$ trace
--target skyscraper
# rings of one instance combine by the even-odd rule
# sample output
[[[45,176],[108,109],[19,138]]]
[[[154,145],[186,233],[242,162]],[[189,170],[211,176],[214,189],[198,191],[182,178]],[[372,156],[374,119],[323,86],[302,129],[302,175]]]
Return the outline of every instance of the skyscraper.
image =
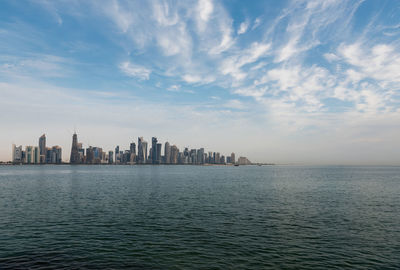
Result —
[[[81,156],[79,152],[79,146],[78,142],[77,135],[76,133],[73,134],[72,143],[70,159],[70,164],[77,164],[81,163]]]
[[[156,164],[160,164],[161,162],[161,153],[162,145],[161,143],[157,143],[157,147],[156,145],[157,151],[156,160]]]
[[[33,151],[34,155],[33,153],[34,159],[34,163],[36,164],[40,163],[40,154],[39,147],[37,146],[35,146]]]
[[[235,164],[235,153],[232,152],[231,154],[230,161],[232,164]]]
[[[115,151],[115,164],[119,164],[120,162],[120,153],[119,146],[116,146]]]
[[[46,137],[44,133],[39,139],[39,145],[40,159],[40,163],[46,163],[46,157],[47,153],[46,144]]]
[[[113,164],[113,151],[109,151],[108,162],[109,164]]]
[[[171,164],[177,164],[178,162],[178,158],[179,148],[178,150],[177,146],[173,145],[171,148]]]
[[[152,162],[153,164],[157,164],[157,155],[158,157],[157,150],[157,139],[156,137],[152,137],[152,141],[151,156]]]
[[[133,141],[130,145],[130,153],[132,154],[136,154],[136,145]]]
[[[165,146],[164,152],[165,160],[165,164],[169,164],[171,161],[171,147],[168,141],[167,143],[166,141]]]
[[[26,154],[24,162],[28,164],[34,163],[34,159],[33,146],[26,146],[25,149]]]
[[[138,137],[138,163],[143,164],[145,164],[147,161],[147,143],[148,142],[144,141],[143,137]]]

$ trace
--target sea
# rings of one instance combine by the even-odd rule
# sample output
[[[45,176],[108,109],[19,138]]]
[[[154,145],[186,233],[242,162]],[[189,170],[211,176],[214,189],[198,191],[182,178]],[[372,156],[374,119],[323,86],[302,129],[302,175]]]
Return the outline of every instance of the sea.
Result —
[[[27,166],[0,166],[0,269],[400,269],[400,167],[302,166],[169,166],[57,165]]]

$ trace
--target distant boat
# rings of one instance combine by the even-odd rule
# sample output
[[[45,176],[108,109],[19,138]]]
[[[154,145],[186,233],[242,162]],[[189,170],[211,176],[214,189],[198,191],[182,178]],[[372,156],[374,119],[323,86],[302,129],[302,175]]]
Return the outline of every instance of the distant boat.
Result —
[[[234,164],[234,166],[239,166],[239,164]]]

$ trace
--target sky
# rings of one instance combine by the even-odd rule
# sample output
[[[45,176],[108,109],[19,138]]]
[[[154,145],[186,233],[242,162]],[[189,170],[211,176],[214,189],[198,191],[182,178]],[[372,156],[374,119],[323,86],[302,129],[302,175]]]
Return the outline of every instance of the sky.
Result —
[[[11,160],[11,145],[37,145],[39,136],[46,133],[48,146],[62,145],[64,162],[69,158],[74,129],[84,146],[98,146],[111,151],[118,145],[123,149],[129,149],[129,143],[143,135],[148,142],[154,135],[163,143],[167,140],[181,149],[185,146],[240,156],[245,156],[254,162],[269,162],[283,164],[394,165],[400,164],[400,0],[344,1],[340,0],[280,1],[271,0],[249,1],[230,0],[168,1],[76,1],[0,1],[0,161]]]

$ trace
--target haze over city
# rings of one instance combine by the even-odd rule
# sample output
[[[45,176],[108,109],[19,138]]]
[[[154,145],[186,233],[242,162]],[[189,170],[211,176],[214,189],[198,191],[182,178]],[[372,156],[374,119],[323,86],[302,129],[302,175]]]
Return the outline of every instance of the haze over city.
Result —
[[[63,150],[63,160],[69,161],[72,135],[75,128],[84,147],[99,146],[112,151],[117,145],[125,149],[140,136],[148,138],[155,136],[161,141],[172,141],[181,147],[205,148],[227,153],[239,153],[254,162],[271,162],[279,164],[365,164],[388,165],[400,164],[400,8],[400,1],[220,1],[203,0],[195,1],[1,1],[0,9],[0,161],[11,161],[11,144],[37,146],[39,137],[45,132],[48,145],[60,145]]]

